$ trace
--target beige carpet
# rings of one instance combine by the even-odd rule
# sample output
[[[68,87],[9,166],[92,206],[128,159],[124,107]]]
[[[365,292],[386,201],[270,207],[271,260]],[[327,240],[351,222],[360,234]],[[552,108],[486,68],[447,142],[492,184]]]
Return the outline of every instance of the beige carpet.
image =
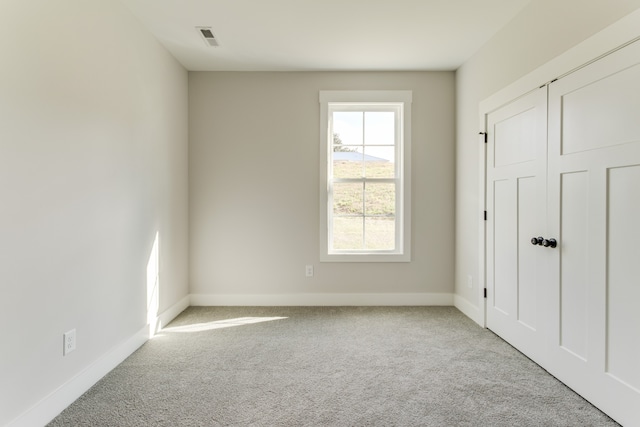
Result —
[[[453,307],[237,307],[219,308],[191,307],[52,421],[51,426],[402,426],[617,426],[612,420],[492,333],[479,327]]]

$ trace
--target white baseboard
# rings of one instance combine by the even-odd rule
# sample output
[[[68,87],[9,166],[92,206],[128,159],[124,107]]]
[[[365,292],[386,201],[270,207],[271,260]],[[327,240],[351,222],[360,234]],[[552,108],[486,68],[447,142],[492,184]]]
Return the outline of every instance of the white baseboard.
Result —
[[[109,372],[123,361],[147,341],[149,337],[166,325],[189,306],[190,299],[188,295],[156,317],[155,321],[144,327],[128,339],[114,348],[33,406],[17,418],[10,422],[7,427],[28,427],[44,425],[54,418]]]
[[[480,308],[474,305],[466,299],[461,297],[457,295],[454,295],[454,306],[464,314],[471,319],[480,325],[480,326],[485,327],[484,314]]]
[[[155,332],[165,327],[169,323],[190,305],[190,296],[188,295],[186,296],[159,315],[158,315],[156,323],[156,328]]]
[[[391,293],[369,294],[335,294],[321,293],[319,294],[274,294],[252,295],[216,294],[190,294],[190,305],[195,306],[451,306],[454,302],[453,293],[407,293],[395,294]]]
[[[104,376],[124,360],[148,340],[149,327],[144,327],[128,339],[115,347],[79,373],[73,377],[8,424],[7,427],[25,427],[42,426],[49,422],[90,388]]]

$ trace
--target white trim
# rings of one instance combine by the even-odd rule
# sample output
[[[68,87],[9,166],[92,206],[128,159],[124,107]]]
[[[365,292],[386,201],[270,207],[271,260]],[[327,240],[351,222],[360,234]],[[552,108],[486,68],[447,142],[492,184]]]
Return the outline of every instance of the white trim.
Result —
[[[492,95],[480,103],[480,112],[490,112],[518,97],[537,88],[546,83],[586,64],[601,56],[613,51],[639,37],[640,19],[640,8],[563,53]]]
[[[359,103],[368,102],[397,102],[412,103],[412,90],[338,90],[334,91],[328,90],[321,90],[319,96],[319,103],[340,102],[344,102],[348,103],[353,102]]]
[[[190,306],[452,306],[454,302],[454,297],[452,293],[408,293],[404,294],[384,293],[371,294],[333,293],[322,293],[318,294],[269,294],[259,295],[253,294],[249,295],[227,294],[191,294],[190,299]]]
[[[479,245],[479,253],[478,278],[477,283],[478,288],[476,294],[478,301],[476,308],[483,315],[473,319],[483,327],[486,327],[486,301],[484,297],[484,290],[486,287],[486,234],[487,222],[484,218],[483,214],[487,211],[486,200],[486,172],[487,144],[483,142],[479,144],[479,160],[480,164],[479,168],[480,172],[479,183],[480,205],[480,213],[478,216],[480,234]],[[482,118],[482,124],[480,128],[486,134],[482,136],[483,140],[488,131],[486,128],[485,114],[481,114]]]
[[[109,372],[123,361],[147,341],[149,328],[145,326],[129,338],[116,346],[34,405],[9,423],[6,427],[30,427],[47,424]]]
[[[640,8],[539,67],[479,103],[479,129],[486,132],[485,118],[487,114],[547,83],[587,64],[602,56],[614,51],[639,37],[640,19]],[[483,296],[483,291],[486,284],[485,276],[486,252],[486,237],[485,232],[486,224],[483,220],[479,230],[480,238],[480,250],[478,262],[478,306],[482,312],[481,325],[486,325],[486,302]],[[483,210],[486,202],[486,192],[484,186],[486,175],[484,144],[482,144],[479,159],[480,166],[479,177],[480,185],[479,192],[481,197],[480,204]]]
[[[454,301],[453,305],[460,311],[465,315],[482,327],[485,327],[484,320],[483,312],[481,309],[474,305],[466,299],[458,295],[454,295]]]
[[[189,307],[190,301],[190,296],[186,294],[186,296],[163,312],[163,313],[158,316],[157,327],[157,331],[163,328],[179,315],[184,310]]]

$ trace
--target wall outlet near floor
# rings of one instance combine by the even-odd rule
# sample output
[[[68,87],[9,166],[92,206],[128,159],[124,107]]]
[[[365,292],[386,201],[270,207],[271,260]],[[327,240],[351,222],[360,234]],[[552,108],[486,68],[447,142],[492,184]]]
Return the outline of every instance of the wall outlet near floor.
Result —
[[[76,331],[77,330],[73,329],[63,334],[63,355],[65,356],[76,349]]]
[[[313,277],[314,273],[314,270],[313,265],[306,265],[305,269],[305,273],[306,277]]]
[[[468,275],[467,280],[467,286],[470,290],[473,286],[473,279],[472,275]]]

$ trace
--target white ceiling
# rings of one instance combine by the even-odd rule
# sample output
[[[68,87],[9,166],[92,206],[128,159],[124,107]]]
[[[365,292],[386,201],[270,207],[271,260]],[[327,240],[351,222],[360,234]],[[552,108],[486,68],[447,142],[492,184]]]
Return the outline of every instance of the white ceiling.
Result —
[[[196,71],[279,71],[324,70],[454,70],[467,60],[500,29],[516,15],[530,0],[121,0],[186,69]],[[209,26],[221,47],[209,47],[195,29],[199,26]]]

